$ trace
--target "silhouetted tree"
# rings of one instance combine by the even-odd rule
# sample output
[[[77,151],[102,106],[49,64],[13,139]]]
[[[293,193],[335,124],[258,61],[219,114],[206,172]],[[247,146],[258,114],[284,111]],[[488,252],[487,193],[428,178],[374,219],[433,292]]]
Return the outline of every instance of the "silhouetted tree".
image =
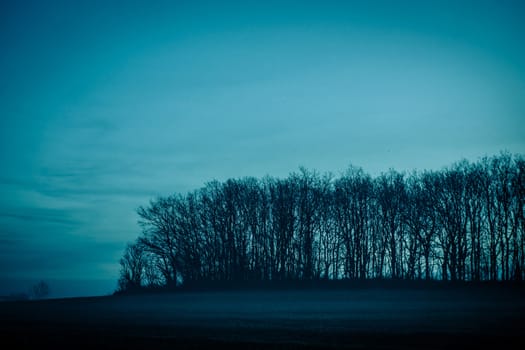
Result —
[[[120,288],[124,290],[144,286],[174,286],[195,281],[348,279],[384,278],[464,280],[522,280],[525,276],[525,162],[523,157],[503,153],[494,157],[486,157],[475,163],[463,161],[440,171],[414,173],[409,176],[392,170],[374,178],[359,168],[351,167],[338,179],[329,174],[321,175],[303,168],[283,180],[269,177],[259,180],[254,178],[230,179],[224,182],[214,181],[185,195],[177,194],[157,198],[137,210],[142,231],[137,241],[127,247],[121,262]]]
[[[44,281],[42,280],[40,281],[34,285],[32,287],[30,291],[30,295],[32,299],[40,299],[45,298],[50,294],[50,290],[49,285]]]
[[[142,286],[145,264],[144,251],[142,245],[138,243],[127,245],[123,256],[120,261],[121,270],[120,273],[120,278],[118,282],[119,286],[119,290],[123,291],[125,290],[136,289]]]
[[[402,277],[403,239],[403,215],[404,207],[407,201],[406,190],[403,175],[392,170],[389,173],[383,174],[376,180],[376,196],[379,209],[383,240],[383,246],[381,265],[383,264],[385,251],[388,251],[390,264],[389,269],[389,275],[393,278],[398,278]]]
[[[335,182],[334,199],[334,208],[335,220],[344,250],[344,265],[345,277],[350,278],[366,278],[369,273],[369,265],[371,260],[373,239],[379,238],[371,234],[372,229],[371,224],[372,219],[371,215],[372,207],[375,203],[373,182],[369,175],[365,174],[362,169],[351,167],[340,179]]]

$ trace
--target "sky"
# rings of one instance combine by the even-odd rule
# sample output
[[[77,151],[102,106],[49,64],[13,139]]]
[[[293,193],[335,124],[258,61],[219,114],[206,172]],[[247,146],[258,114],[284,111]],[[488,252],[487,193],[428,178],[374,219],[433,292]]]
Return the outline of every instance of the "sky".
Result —
[[[47,280],[53,297],[109,294],[116,289],[120,258],[126,243],[134,240],[140,232],[135,209],[157,196],[191,191],[211,180],[266,175],[284,177],[302,167],[340,174],[352,163],[375,176],[391,168],[401,171],[440,169],[464,158],[471,160],[505,151],[525,154],[525,5],[519,1],[166,1],[28,1],[2,0],[0,8],[0,295],[26,291],[35,280]]]

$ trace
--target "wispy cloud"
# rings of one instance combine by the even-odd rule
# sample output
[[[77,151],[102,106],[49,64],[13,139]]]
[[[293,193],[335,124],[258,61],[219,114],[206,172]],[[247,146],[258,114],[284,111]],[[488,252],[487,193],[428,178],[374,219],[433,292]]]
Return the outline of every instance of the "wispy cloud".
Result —
[[[79,224],[78,220],[65,217],[64,212],[60,213],[60,211],[49,211],[48,209],[44,209],[30,208],[23,211],[19,213],[10,213],[0,212],[0,217],[15,219],[25,221],[34,222],[32,223],[44,222],[67,225],[75,225]]]

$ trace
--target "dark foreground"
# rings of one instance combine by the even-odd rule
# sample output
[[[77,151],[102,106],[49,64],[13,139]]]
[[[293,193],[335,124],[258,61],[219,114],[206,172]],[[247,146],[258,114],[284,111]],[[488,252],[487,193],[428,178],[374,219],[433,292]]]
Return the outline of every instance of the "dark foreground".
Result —
[[[525,341],[525,297],[522,288],[403,289],[366,288],[355,290],[292,291],[192,292],[168,294],[69,299],[26,302],[0,302],[0,336],[4,344],[14,343],[14,348],[75,348],[79,346],[91,346],[95,348],[129,349],[206,348],[218,347],[258,349],[267,348],[305,348],[444,349],[458,349],[489,346],[510,348],[517,347]]]

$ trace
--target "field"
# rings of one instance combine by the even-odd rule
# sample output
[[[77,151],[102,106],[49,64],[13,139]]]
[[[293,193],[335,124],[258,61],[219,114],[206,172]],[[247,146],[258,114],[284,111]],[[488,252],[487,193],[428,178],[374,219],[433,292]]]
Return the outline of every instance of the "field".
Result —
[[[492,286],[488,288],[390,288],[366,288],[331,290],[209,291],[48,300],[0,303],[0,335],[4,343],[9,340],[15,342],[17,348],[68,348],[84,345],[100,348],[206,348],[224,346],[231,348],[362,348],[391,349],[404,348],[415,349],[462,348],[480,345],[510,348],[515,344],[522,344],[525,339],[525,296],[522,288]]]

